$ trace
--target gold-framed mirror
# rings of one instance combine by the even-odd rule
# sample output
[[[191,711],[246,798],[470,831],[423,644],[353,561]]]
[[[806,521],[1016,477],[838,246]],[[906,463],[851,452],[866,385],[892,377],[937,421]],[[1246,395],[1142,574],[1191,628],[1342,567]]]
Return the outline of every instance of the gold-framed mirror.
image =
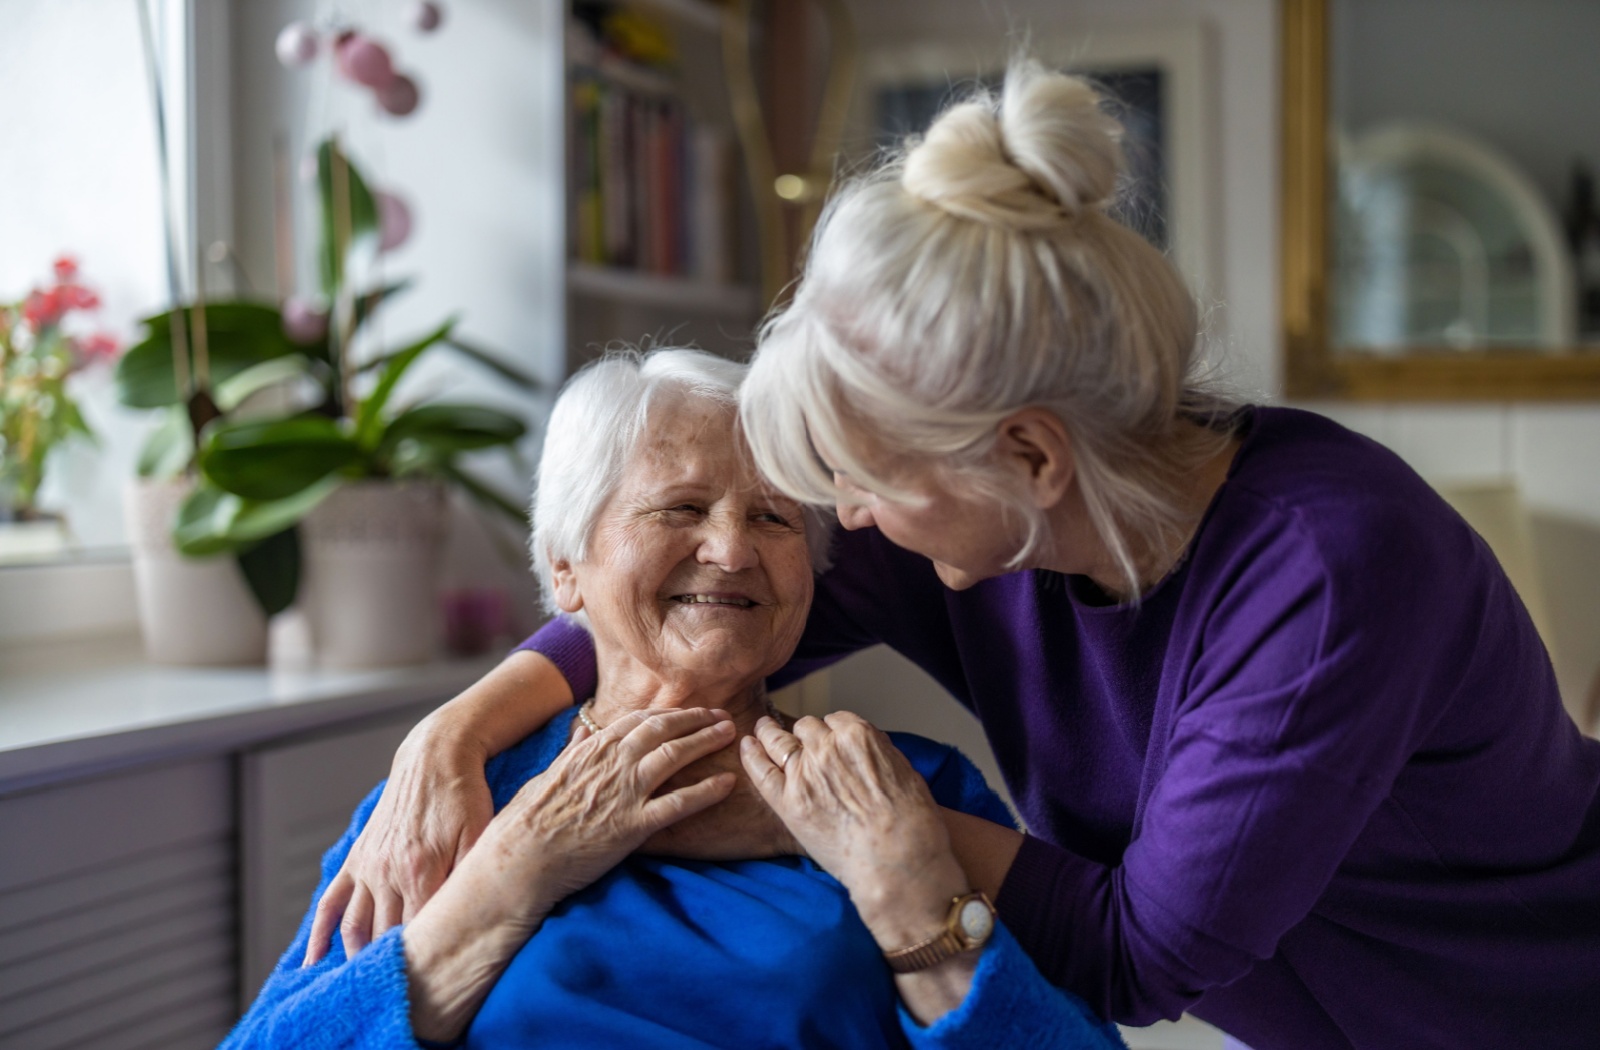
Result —
[[[1281,282],[1286,391],[1291,398],[1381,401],[1600,400],[1600,209],[1593,190],[1600,163],[1600,117],[1592,130],[1584,122],[1600,112],[1600,73],[1560,73],[1562,54],[1600,39],[1600,5],[1546,0],[1282,0],[1282,217]],[[1539,123],[1556,125],[1557,142],[1536,144],[1525,131]],[[1571,17],[1586,21],[1563,29],[1557,19]]]

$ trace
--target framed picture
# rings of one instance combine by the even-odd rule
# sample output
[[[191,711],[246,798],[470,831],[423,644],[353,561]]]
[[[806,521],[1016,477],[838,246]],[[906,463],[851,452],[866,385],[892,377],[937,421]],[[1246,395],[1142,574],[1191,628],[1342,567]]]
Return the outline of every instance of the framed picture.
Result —
[[[1129,24],[1092,26],[1028,43],[1027,54],[1048,65],[1095,81],[1128,131],[1124,143],[1130,169],[1115,206],[1119,217],[1171,256],[1195,291],[1212,300],[1222,295],[1214,166],[1213,81],[1207,32],[1202,24],[1181,22],[1151,26]],[[853,140],[881,147],[904,136],[921,132],[948,102],[977,84],[999,86],[1008,55],[1004,48],[936,41],[914,41],[869,49],[863,54]]]

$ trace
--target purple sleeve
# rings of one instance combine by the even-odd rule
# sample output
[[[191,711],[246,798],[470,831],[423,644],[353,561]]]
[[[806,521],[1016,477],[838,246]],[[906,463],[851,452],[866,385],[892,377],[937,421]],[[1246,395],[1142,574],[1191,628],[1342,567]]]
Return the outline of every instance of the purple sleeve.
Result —
[[[569,683],[575,701],[580,703],[594,695],[597,684],[596,660],[592,639],[587,630],[580,625],[563,617],[556,617],[513,650],[537,652],[551,660]]]
[[[1340,566],[1292,529],[1240,551],[1234,584],[1208,609],[1183,698],[1163,741],[1166,766],[1144,798],[1132,841],[1116,867],[1098,863],[1033,837],[1026,839],[996,901],[999,912],[1047,977],[1084,998],[1099,1014],[1136,1026],[1179,1015],[1211,988],[1227,984],[1277,952],[1280,939],[1308,915],[1389,791],[1403,764],[1451,694],[1476,636],[1469,616],[1452,615],[1450,607],[1468,595],[1441,595],[1441,604],[1398,601],[1458,553],[1395,540],[1383,559]]]

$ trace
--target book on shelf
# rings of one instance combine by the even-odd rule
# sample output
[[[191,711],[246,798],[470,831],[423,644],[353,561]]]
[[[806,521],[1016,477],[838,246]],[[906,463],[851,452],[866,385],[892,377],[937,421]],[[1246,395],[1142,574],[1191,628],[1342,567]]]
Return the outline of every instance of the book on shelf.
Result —
[[[580,263],[723,284],[733,280],[735,173],[732,139],[723,129],[695,118],[681,98],[660,92],[635,90],[591,69],[574,69],[571,99],[571,254]]]

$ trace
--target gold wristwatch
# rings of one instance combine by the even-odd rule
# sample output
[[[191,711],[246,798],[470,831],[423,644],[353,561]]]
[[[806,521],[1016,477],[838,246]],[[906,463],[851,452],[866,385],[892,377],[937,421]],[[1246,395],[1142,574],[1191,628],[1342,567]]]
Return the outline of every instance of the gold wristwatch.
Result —
[[[982,948],[992,936],[996,915],[993,905],[983,892],[972,892],[953,898],[943,930],[928,940],[883,953],[890,967],[895,973],[912,973],[931,967],[956,955]]]

